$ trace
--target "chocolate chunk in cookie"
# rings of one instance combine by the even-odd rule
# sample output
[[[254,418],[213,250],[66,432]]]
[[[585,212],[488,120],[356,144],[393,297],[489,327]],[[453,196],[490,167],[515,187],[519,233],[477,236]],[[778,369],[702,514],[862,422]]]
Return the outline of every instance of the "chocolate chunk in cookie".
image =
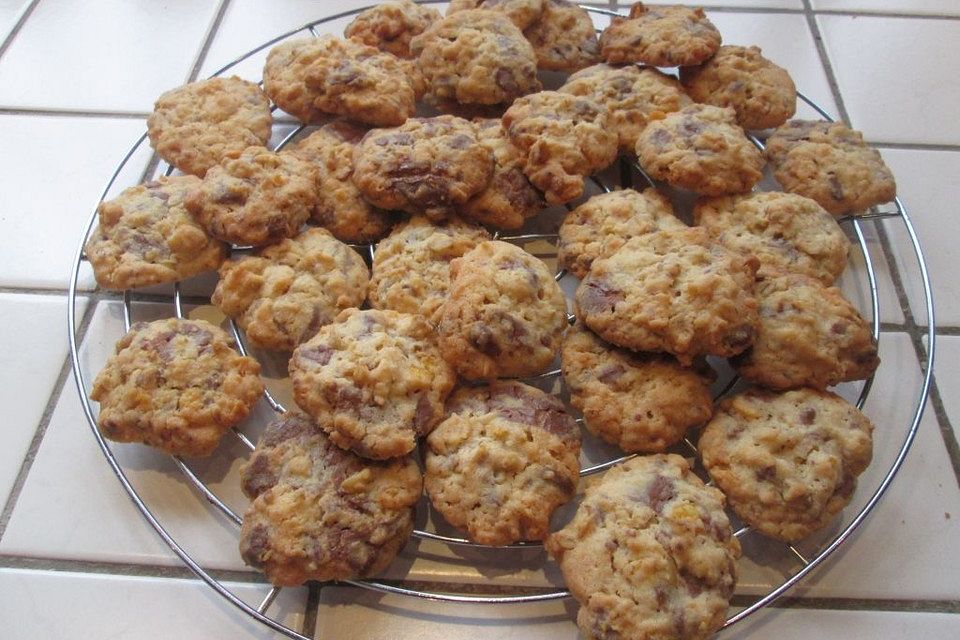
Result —
[[[543,12],[538,19],[524,31],[524,35],[532,45],[537,59],[538,69],[571,72],[586,67],[599,61],[598,44],[595,28],[589,14],[577,4],[566,0],[546,0]]]
[[[346,37],[377,48],[400,58],[410,59],[417,57],[410,51],[410,41],[425,30],[441,17],[439,11],[429,6],[420,5],[410,0],[391,0],[372,7],[358,14],[343,32]]]
[[[647,6],[640,1],[632,6],[628,17],[613,18],[610,25],[602,32],[599,43],[601,55],[605,61],[615,64],[639,63],[662,67],[695,65],[704,62],[717,52],[721,43],[721,35],[701,8],[693,8],[677,5]]]
[[[448,16],[456,12],[473,9],[487,9],[503,13],[521,30],[525,29],[540,18],[545,8],[547,0],[451,0],[447,10]]]

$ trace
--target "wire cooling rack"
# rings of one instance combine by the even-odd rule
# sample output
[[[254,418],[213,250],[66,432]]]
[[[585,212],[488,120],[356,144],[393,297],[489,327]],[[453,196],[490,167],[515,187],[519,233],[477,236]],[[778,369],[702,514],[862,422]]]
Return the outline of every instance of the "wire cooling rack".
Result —
[[[795,545],[781,543],[797,560],[799,568],[785,576],[780,584],[726,620],[725,628],[736,624],[783,595],[822,562],[852,535],[882,497],[902,464],[914,440],[931,383],[935,345],[935,331],[932,295],[924,256],[906,208],[897,197],[892,208],[839,219],[858,244],[863,263],[860,276],[865,275],[870,297],[869,313],[874,339],[880,339],[880,309],[877,274],[863,227],[885,217],[902,223],[914,251],[925,297],[928,349],[923,378],[906,432],[894,458],[877,483],[871,487],[860,485],[858,494],[872,491],[859,511],[837,533],[820,544],[813,554],[801,552]],[[84,247],[97,219],[94,208],[75,256],[69,287],[68,338],[73,372],[85,415],[100,448],[120,483],[149,524],[187,567],[239,610],[286,636],[306,640],[305,636],[268,614],[280,588],[270,588],[257,607],[250,606],[200,564],[167,531],[132,484],[112,447],[96,429],[96,420],[78,349],[79,331],[76,312],[78,281],[85,258]],[[526,603],[569,598],[569,591],[557,589],[522,595],[504,594],[502,587],[490,595],[458,592],[454,584],[448,589],[426,590],[399,583],[373,580],[351,580],[344,583],[373,591],[448,602],[493,604]],[[591,179],[593,192],[608,192],[612,181],[622,188],[654,185],[632,159],[621,158],[616,170]],[[196,493],[216,508],[239,528],[243,519],[213,492],[183,458],[174,456],[173,461]],[[317,20],[281,35],[249,51],[211,75],[218,76],[270,46],[291,36],[318,35],[316,26],[356,14],[364,9],[356,9]],[[485,550],[480,553],[509,554],[517,550],[541,546],[537,543],[520,543],[498,547],[485,547],[461,538],[417,528],[412,537],[454,546]],[[557,233],[494,234],[500,239],[522,245],[532,242],[557,243]],[[148,145],[146,132],[132,146],[109,179],[100,199],[105,198],[134,154]],[[633,456],[629,454],[582,467],[581,477],[598,473]],[[123,292],[123,316],[125,328],[130,329],[137,293]],[[176,317],[184,317],[184,304],[179,281],[168,300]],[[699,457],[692,439],[686,437],[675,451],[689,457]],[[862,384],[855,404],[863,408],[873,383],[872,377]],[[727,394],[738,382],[737,376],[728,374],[716,396]],[[307,128],[299,125],[274,147],[280,150]],[[240,352],[247,354],[242,334],[234,321],[229,322]],[[833,120],[826,111],[802,94],[798,98],[827,120]],[[527,381],[537,383],[551,378],[562,382],[558,368]],[[264,398],[275,412],[284,412],[284,406],[267,390]],[[237,428],[231,432],[250,451],[255,442]],[[372,261],[376,245],[355,246]],[[615,16],[617,12],[584,6],[592,14]],[[733,533],[739,539],[749,535],[752,530],[744,525]],[[555,274],[558,281],[571,278],[561,269]],[[249,249],[235,246],[233,255],[243,254]],[[752,136],[752,141],[762,150],[763,142]],[[159,172],[170,176],[172,166]]]

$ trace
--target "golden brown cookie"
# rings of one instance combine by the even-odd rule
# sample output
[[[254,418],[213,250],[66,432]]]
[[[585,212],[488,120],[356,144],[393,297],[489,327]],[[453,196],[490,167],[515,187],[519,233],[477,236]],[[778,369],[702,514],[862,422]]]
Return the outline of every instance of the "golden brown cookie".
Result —
[[[534,186],[544,192],[548,204],[560,204],[580,197],[583,192],[583,178],[601,170],[613,162],[617,154],[618,136],[611,128],[608,111],[604,106],[589,99],[553,91],[545,91],[516,100],[504,115],[502,121],[510,139],[525,156],[524,171]]]
[[[232,244],[261,246],[294,236],[309,217],[317,199],[316,170],[308,163],[294,156],[277,154],[263,147],[249,147],[241,153],[230,157],[208,171],[201,184],[187,195],[184,205],[211,236]]]
[[[687,366],[699,355],[732,356],[745,350],[753,341],[758,321],[758,305],[753,293],[754,278],[758,265],[756,258],[736,254],[713,242],[705,230],[695,227],[682,230],[660,231],[633,238],[609,256],[595,260],[575,293],[577,316],[603,339],[619,346],[642,351],[665,351],[673,354]]]
[[[545,546],[559,564],[567,586],[580,605],[576,621],[586,639],[704,640],[723,626],[737,577],[737,564],[741,551],[724,510],[724,497],[717,489],[705,486],[681,456],[660,454],[635,458],[618,465],[590,484],[572,522],[549,537]]]
[[[737,514],[743,521],[766,535],[786,541],[797,541],[825,526],[848,504],[856,488],[857,478],[868,466],[872,457],[872,424],[858,409],[832,393],[810,389],[800,389],[781,393],[752,388],[723,400],[700,438],[699,447],[704,465]]]
[[[174,455],[207,456],[213,452],[225,432],[245,419],[264,391],[259,377],[260,367],[256,360],[241,356],[232,349],[232,341],[222,329],[202,320],[169,318],[148,323],[137,323],[116,343],[115,351],[95,379],[90,397],[101,404],[97,426],[105,438],[120,442],[140,442]]]
[[[567,325],[566,302],[562,292],[553,275],[542,261],[517,246],[502,241],[485,241],[462,257],[451,261],[450,270],[452,280],[448,299],[442,308],[442,316],[439,329],[441,350],[444,356],[463,378],[473,380],[530,376],[541,372],[552,363],[558,352],[563,331]]]
[[[845,268],[850,242],[834,218],[814,201],[794,194],[774,192],[753,192],[742,195],[700,199],[695,205],[693,214],[695,224],[703,227],[721,244],[738,253],[756,256],[760,263],[759,276],[781,271],[804,274],[817,279],[827,285],[833,284]]]
[[[575,72],[558,91],[589,98],[605,106],[610,114],[610,125],[618,133],[620,151],[633,154],[636,146],[637,137],[650,120],[681,109],[693,103],[674,77],[667,75],[652,67],[639,67],[632,65],[617,67],[606,64],[598,64]]]
[[[305,415],[289,411],[277,417],[269,424],[241,475],[243,491],[252,501],[244,516],[240,536],[240,553],[246,563],[264,571],[271,583],[277,586],[298,586],[309,580],[326,581],[369,577],[385,569],[405,544],[412,532],[415,506],[421,494],[421,474],[414,459],[406,457],[380,463],[363,459],[334,445],[319,427]]]
[[[457,117],[446,115],[430,118],[412,118],[398,128],[371,130],[361,141],[354,154],[353,182],[368,201],[384,209],[395,209],[415,213],[422,213],[435,220],[441,220],[455,213],[457,208],[487,187],[493,174],[494,164],[492,151],[479,141],[476,129],[472,123]]]
[[[471,540],[486,545],[505,545],[524,540],[543,540],[549,533],[550,517],[556,508],[573,498],[579,477],[580,430],[559,399],[533,387],[514,381],[501,381],[482,386],[461,388],[448,399],[445,418],[427,438],[424,485],[434,507],[451,524],[466,531]]]
[[[538,69],[572,72],[586,67],[599,61],[597,36],[595,28],[589,14],[575,3],[564,0],[546,0],[543,11],[539,18],[524,31],[524,35],[532,45],[537,59]]]
[[[689,429],[704,424],[712,415],[712,398],[709,386],[714,374],[709,366],[683,367],[673,358],[664,354],[631,352],[606,343],[579,322],[565,334],[561,352],[563,378],[570,393],[571,404],[583,413],[584,423],[590,432],[628,452],[661,452],[679,441]]]
[[[764,162],[764,156],[745,135],[743,130],[736,124],[736,115],[733,109],[694,104],[649,123],[637,139],[636,150],[640,164],[650,176],[674,186],[713,196],[749,191],[761,179]]]
[[[513,230],[520,228],[527,219],[535,215],[546,206],[541,194],[530,182],[523,171],[524,155],[509,139],[500,119],[480,119],[474,120],[480,142],[490,150],[494,159],[494,171],[488,187],[466,202],[460,212],[463,217],[500,229]]]
[[[647,6],[638,1],[630,9],[629,17],[612,18],[610,25],[601,34],[599,42],[601,55],[605,61],[615,64],[638,63],[661,67],[683,66],[699,64],[707,60],[717,52],[721,43],[720,33],[705,15],[703,9],[674,5]]]
[[[429,433],[442,417],[444,402],[456,379],[455,374],[442,357],[436,345],[433,330],[423,317],[386,310],[368,310],[348,309],[294,351],[289,366],[296,403],[315,419],[337,445],[352,450],[363,457],[380,460],[407,454],[414,449],[418,438]]]
[[[715,55],[701,65],[680,68],[680,81],[695,101],[721,107],[732,107],[736,111],[738,124],[745,129],[762,129],[780,126],[795,114],[796,107],[796,88],[788,72],[764,57],[759,47],[728,46],[721,46]]]
[[[327,229],[339,240],[349,243],[367,243],[381,238],[387,234],[395,219],[391,214],[367,202],[352,181],[354,151],[367,130],[345,120],[336,120],[323,126],[281,153],[289,153],[311,163],[316,170],[318,200],[312,212],[312,219]]]
[[[892,174],[877,151],[867,146],[861,133],[837,122],[791,120],[773,132],[766,142],[766,154],[773,168],[774,175],[786,191],[809,197],[835,215],[850,213],[854,215],[874,205],[888,202],[896,196],[896,185]]]
[[[846,381],[869,378],[879,365],[878,349],[869,324],[843,296],[838,288],[824,285],[818,280],[799,274],[770,275],[757,283],[756,290],[760,318],[753,346],[733,361],[739,373],[747,380],[776,390],[806,386],[822,389]]]
[[[192,83],[167,91],[158,98],[147,124],[151,145],[163,159],[183,172],[203,177],[207,170],[233,154],[241,152],[249,146],[265,145],[270,138],[272,123],[269,100],[255,83],[234,76],[212,78]]]
[[[121,290],[177,281],[218,267],[226,257],[226,248],[224,244],[209,237],[183,207],[187,193],[201,183],[195,176],[173,176],[128,188],[115,198],[101,202],[98,208],[98,225],[83,250],[93,269],[98,285],[107,289]]]
[[[229,317],[237,319],[251,345],[267,349],[291,351],[299,344],[310,338],[323,326],[331,322],[343,309],[362,306],[368,282],[368,270],[362,258],[354,250],[336,239],[325,229],[311,228],[292,238],[259,250],[255,254],[228,261],[220,268],[220,280],[210,300]]]
[[[416,57],[410,50],[410,40],[426,30],[430,25],[441,17],[439,11],[431,7],[418,4],[410,0],[391,0],[372,7],[358,14],[346,28],[343,34],[348,38],[359,41],[401,58],[409,59]]]
[[[356,40],[343,40],[330,35],[320,37],[286,41],[271,48],[264,70],[264,90],[279,107],[305,123],[321,122],[329,115],[339,115],[374,126],[391,126],[401,124],[414,113],[417,94],[417,80],[413,77],[410,63]]]
[[[432,104],[491,105],[508,104],[520,96],[539,91],[542,87],[537,77],[536,59],[532,48],[521,32],[503,12],[475,9],[448,14],[411,42],[411,49],[417,57],[417,65],[423,76],[427,86],[426,100]]]
[[[521,30],[525,29],[539,19],[545,8],[546,0],[451,0],[446,15],[470,9],[487,9],[503,13]]]
[[[379,243],[374,254],[372,274],[369,286],[369,299],[371,307],[421,315],[434,325],[439,324],[442,305],[447,299],[450,282],[450,262],[466,253],[491,236],[483,229],[454,219],[441,223],[433,223],[423,216],[414,216],[407,222],[397,226],[391,234]]]
[[[584,278],[594,260],[618,250],[629,238],[660,230],[686,228],[685,224],[675,217],[671,203],[663,194],[651,187],[640,193],[632,189],[618,190],[594,196],[579,206],[565,217],[559,229],[558,250],[557,256],[559,264],[580,279]]]

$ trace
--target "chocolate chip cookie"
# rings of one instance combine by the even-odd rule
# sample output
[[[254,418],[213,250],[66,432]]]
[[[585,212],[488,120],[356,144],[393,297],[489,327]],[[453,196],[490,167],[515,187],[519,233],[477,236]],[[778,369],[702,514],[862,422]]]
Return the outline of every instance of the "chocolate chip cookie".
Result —
[[[553,275],[542,261],[517,246],[502,241],[485,241],[461,257],[452,261],[450,266],[451,282],[448,300],[444,304],[439,328],[440,346],[444,356],[463,378],[473,380],[530,376],[541,372],[552,363],[558,352],[563,331],[567,325],[565,298]]]
[[[524,31],[524,35],[532,45],[537,59],[538,69],[571,72],[586,67],[599,61],[598,44],[595,28],[589,14],[575,3],[564,0],[545,0],[543,11],[539,18]]]
[[[409,59],[417,57],[410,51],[410,41],[425,30],[441,17],[439,11],[431,7],[418,4],[410,0],[391,0],[372,7],[358,14],[343,32],[346,37],[377,48],[400,58]]]
[[[422,477],[416,463],[410,456],[380,463],[363,459],[334,445],[322,430],[304,414],[289,412],[276,417],[267,427],[241,476],[243,491],[252,501],[244,516],[240,537],[240,553],[246,563],[265,572],[269,581],[276,586],[296,586],[310,580],[324,581],[353,579],[372,576],[385,569],[405,544],[412,532],[415,506],[421,494]]]
[[[687,366],[699,355],[732,356],[745,350],[753,341],[758,321],[758,306],[753,290],[758,261],[753,256],[740,256],[713,242],[705,230],[695,227],[682,230],[660,231],[633,238],[612,254],[594,261],[586,278],[581,281],[575,295],[577,316],[603,339],[619,346],[642,351],[665,351],[673,354]]]
[[[101,404],[97,426],[105,438],[120,442],[140,442],[174,455],[207,456],[213,452],[225,432],[245,419],[263,392],[259,364],[252,358],[241,356],[232,349],[232,342],[223,330],[205,321],[171,318],[147,323],[137,323],[117,342],[115,350],[94,381],[90,397]]]
[[[146,123],[151,145],[162,159],[184,172],[202,177],[207,170],[232,153],[238,153],[249,146],[266,144],[270,137],[272,125],[269,100],[256,84],[234,76],[212,78],[192,83],[167,91],[158,98]]]
[[[407,454],[415,448],[418,437],[428,434],[442,417],[444,402],[457,378],[436,347],[433,329],[421,316],[385,310],[368,310],[348,309],[294,351],[289,366],[296,403],[315,419],[337,445],[352,450],[363,457],[380,460]]]
[[[743,521],[766,535],[790,542],[799,540],[828,524],[849,502],[856,488],[857,478],[868,466],[872,457],[872,424],[860,411],[838,396],[824,391],[801,389],[780,393],[753,388],[723,400],[700,438],[699,447],[704,465],[717,485],[726,495],[732,508]]]
[[[545,546],[559,564],[567,586],[580,605],[576,621],[585,638],[628,638],[640,640],[687,639],[705,640],[725,624],[727,607],[736,583],[740,545],[732,535],[730,523],[724,511],[724,497],[717,489],[704,486],[681,456],[662,454],[635,458],[616,466],[589,486],[572,522],[549,537]]]
[[[211,238],[193,219],[184,207],[185,196],[201,182],[195,176],[174,176],[128,188],[115,198],[100,203],[98,207],[98,226],[85,246],[85,255],[92,265],[97,282],[102,288],[120,290],[177,281],[218,267],[226,256],[226,245]]]
[[[536,388],[514,381],[502,381],[483,386],[459,388],[448,400],[445,418],[427,438],[424,485],[434,507],[451,524],[466,531],[471,540],[486,545],[504,545],[523,540],[542,540],[548,535],[550,517],[556,508],[573,498],[579,477],[580,430],[560,400]]]
[[[451,0],[447,10],[447,15],[457,12],[472,9],[487,9],[503,13],[521,30],[525,29],[540,18],[545,8],[546,0]]]
[[[601,55],[605,61],[615,64],[641,63],[661,67],[696,65],[706,61],[718,51],[721,43],[721,35],[701,8],[694,8],[677,5],[647,6],[638,1],[630,9],[629,17],[613,18],[610,25],[601,34],[599,42]]]

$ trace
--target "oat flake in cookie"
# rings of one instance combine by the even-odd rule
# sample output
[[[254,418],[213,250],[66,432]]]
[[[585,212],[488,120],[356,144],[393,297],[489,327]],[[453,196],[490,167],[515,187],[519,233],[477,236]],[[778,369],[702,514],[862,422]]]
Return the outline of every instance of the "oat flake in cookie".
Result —
[[[448,16],[456,12],[473,9],[487,9],[503,13],[521,30],[525,29],[541,17],[548,0],[451,0],[447,10]]]
[[[271,583],[277,586],[297,586],[309,580],[327,581],[352,579],[371,576],[385,569],[408,540],[413,528],[414,508],[421,494],[421,474],[415,461],[408,456],[381,463],[365,460],[334,445],[319,427],[306,416],[297,412],[287,412],[275,418],[267,427],[241,476],[243,491],[252,501],[244,516],[240,536],[240,553],[246,563],[264,571]]]
[[[681,456],[662,454],[635,458],[615,466],[589,485],[572,522],[548,538],[545,547],[558,562],[568,588],[580,605],[576,623],[586,638],[627,638],[639,640],[704,640],[722,627],[737,578],[737,564],[741,551],[724,510],[724,498],[718,489],[704,486]]]
[[[762,279],[756,286],[756,294],[759,305],[759,319],[756,336],[751,348],[733,360],[733,364],[746,380],[775,389],[785,389],[806,386],[823,389],[841,382],[868,378],[879,365],[878,349],[869,324],[843,296],[840,290],[800,274],[775,274]]]
[[[536,55],[538,68],[545,70],[573,72],[593,64],[599,61],[597,36],[591,17],[584,9],[575,3],[564,0],[546,0],[544,10],[540,17],[524,31],[524,35],[532,45]]]
[[[243,153],[227,159],[209,171],[200,185],[189,193],[185,201],[186,207],[198,222],[214,237],[233,244],[260,246],[294,236],[309,216],[317,200],[316,171],[310,164],[294,156],[277,154],[263,147],[249,147]]]
[[[430,25],[441,17],[437,10],[429,6],[420,5],[410,0],[391,0],[372,7],[358,14],[345,30],[344,35],[348,38],[359,41],[401,58],[409,59],[415,57],[410,50],[410,40],[426,30]]]
[[[703,9],[680,6],[647,6],[640,2],[632,6],[628,17],[613,18],[610,25],[602,33],[599,42],[601,55],[605,61],[615,64],[640,63],[661,67],[681,66],[700,64],[715,54],[721,45],[721,34],[705,15]]]
[[[380,460],[407,454],[414,449],[418,438],[429,433],[442,417],[444,401],[457,378],[436,347],[434,332],[426,320],[419,316],[386,310],[368,310],[348,309],[294,351],[289,366],[295,400],[300,407],[314,418],[338,446],[352,450],[363,457]]]
[[[872,455],[872,424],[861,412],[840,397],[828,392],[804,389],[780,393],[753,388],[723,400],[700,438],[699,447],[704,465],[717,485],[726,495],[732,508],[743,521],[768,536],[787,541],[797,541],[825,526],[849,503],[857,484],[857,478],[869,465]]]
[[[212,78],[192,83],[167,91],[158,98],[147,123],[151,145],[163,159],[184,172],[202,177],[208,169],[232,153],[238,153],[249,146],[266,144],[270,137],[272,125],[269,100],[256,84],[234,76],[226,78]]]
[[[712,398],[709,386],[714,376],[709,366],[683,367],[672,356],[656,353],[640,353],[618,348],[603,341],[580,322],[565,334],[562,349],[562,365],[563,377],[569,391],[571,404],[582,412],[585,425],[590,432],[628,452],[661,452],[679,441],[690,428],[703,425],[712,415]]]
[[[469,121],[453,116],[446,115],[430,118],[410,118],[401,127],[371,130],[361,141],[354,154],[353,182],[368,201],[384,209],[394,209],[423,214],[434,220],[442,220],[455,213],[458,207],[487,187],[493,174],[494,166],[493,154],[488,147],[480,143],[476,129]]]
[[[120,442],[140,442],[174,455],[205,456],[211,454],[226,431],[246,418],[263,391],[259,364],[252,358],[241,356],[232,349],[232,341],[222,329],[204,321],[172,318],[137,324],[116,344],[115,351],[95,379],[90,397],[101,404],[97,427],[106,438]]]
[[[580,432],[577,424],[566,412],[560,400],[536,388],[514,381],[502,381],[483,386],[459,388],[448,400],[445,418],[427,438],[425,488],[433,505],[451,524],[467,531],[470,539],[481,544],[504,545],[524,540],[542,540],[549,534],[549,519],[556,508],[573,498],[579,477]]]
[[[462,377],[471,380],[487,380],[499,377],[522,377],[540,373],[552,363],[558,352],[563,331],[567,325],[565,298],[553,275],[542,261],[517,246],[502,241],[486,241],[451,263],[451,285],[448,299],[443,307],[440,328],[440,346],[444,356]]]
[[[101,202],[98,208],[98,226],[85,246],[85,255],[92,265],[97,282],[102,288],[120,290],[176,281],[219,267],[226,255],[225,244],[211,238],[193,219],[184,207],[184,200],[188,192],[201,183],[195,176],[173,176],[128,188],[112,200]]]
[[[330,323],[343,309],[362,306],[368,281],[368,270],[362,258],[350,247],[336,239],[325,229],[311,228],[292,238],[259,250],[255,254],[228,261],[220,268],[220,280],[212,296],[212,302],[228,316],[237,319],[251,345],[262,348],[291,351],[300,343],[310,338],[323,326]]]
[[[577,289],[575,299],[578,318],[603,339],[616,345],[640,351],[664,351],[674,354],[685,366],[701,355],[731,356],[741,352],[753,342],[758,320],[758,305],[753,293],[754,279],[758,264],[755,257],[736,254],[713,242],[705,230],[696,227],[677,231],[660,231],[631,239],[609,256],[594,261],[588,274]]]

